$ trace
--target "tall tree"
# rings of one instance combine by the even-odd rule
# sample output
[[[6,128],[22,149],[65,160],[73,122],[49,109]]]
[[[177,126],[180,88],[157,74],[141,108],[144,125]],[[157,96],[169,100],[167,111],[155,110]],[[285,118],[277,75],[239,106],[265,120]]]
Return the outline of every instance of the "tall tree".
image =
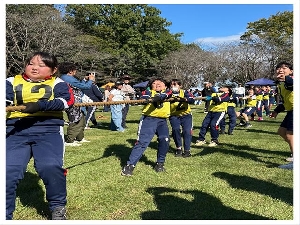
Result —
[[[73,60],[83,47],[76,39],[78,32],[71,26],[63,22],[59,11],[55,9],[52,5],[18,4],[19,5],[6,5],[6,54],[7,76],[12,76],[23,71],[23,64],[28,54],[34,51],[48,51],[56,55],[61,60]]]
[[[272,76],[274,73],[274,67],[279,61],[283,60],[287,60],[293,63],[293,12],[287,11],[279,12],[267,19],[264,18],[257,21],[248,23],[247,30],[241,37],[242,42],[251,45],[256,48],[264,49],[264,56],[268,62],[269,66],[269,76]]]
[[[99,41],[95,47],[99,50],[110,53],[111,58],[106,58],[110,65],[110,72],[119,74],[125,71],[137,74],[144,74],[148,69],[153,67],[158,62],[170,52],[179,48],[181,44],[180,41],[181,34],[171,34],[167,28],[172,24],[159,16],[161,12],[157,8],[142,4],[89,4],[83,5],[73,4],[66,6],[66,10],[65,19],[67,23],[71,24],[83,32],[99,38]]]

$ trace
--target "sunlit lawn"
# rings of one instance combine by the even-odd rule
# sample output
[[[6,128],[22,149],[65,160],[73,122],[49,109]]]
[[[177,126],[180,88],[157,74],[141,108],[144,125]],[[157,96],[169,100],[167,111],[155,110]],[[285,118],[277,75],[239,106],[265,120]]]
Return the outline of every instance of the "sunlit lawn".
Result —
[[[174,143],[171,139],[170,148],[165,165],[167,171],[163,173],[156,173],[153,169],[156,158],[157,141],[155,137],[137,165],[133,177],[124,177],[120,175],[121,168],[126,162],[136,139],[136,134],[142,106],[131,106],[127,124],[129,128],[123,133],[109,131],[110,113],[97,111],[97,115],[103,115],[105,119],[98,120],[103,124],[100,129],[85,130],[85,138],[92,142],[84,144],[80,147],[67,147],[65,154],[65,166],[68,170],[67,180],[68,196],[68,203],[67,207],[69,220],[293,220],[293,171],[276,168],[281,164],[286,163],[284,159],[290,156],[288,146],[276,133],[284,114],[280,114],[276,120],[267,118],[262,122],[253,121],[253,126],[248,129],[236,127],[233,136],[227,135],[221,135],[219,140],[221,144],[216,147],[201,147],[191,146],[192,157],[188,158],[173,157]],[[45,197],[45,190],[33,167],[33,162],[31,161],[24,179],[20,183],[17,193],[17,206],[14,216],[14,220],[46,220],[50,215]],[[193,121],[194,127],[193,144],[196,140],[204,115],[202,105],[193,107]],[[206,141],[210,141],[210,136],[208,132]]]

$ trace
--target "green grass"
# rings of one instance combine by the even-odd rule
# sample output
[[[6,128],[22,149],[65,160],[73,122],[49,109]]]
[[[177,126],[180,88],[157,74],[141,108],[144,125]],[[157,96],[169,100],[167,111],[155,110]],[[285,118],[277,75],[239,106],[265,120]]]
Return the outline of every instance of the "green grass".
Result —
[[[121,168],[126,162],[136,139],[136,134],[142,106],[131,106],[126,124],[130,127],[123,133],[109,131],[110,113],[96,112],[105,116],[105,120],[99,120],[104,125],[99,129],[85,130],[85,138],[92,141],[84,144],[80,147],[66,147],[65,158],[65,166],[68,170],[67,180],[68,198],[67,211],[69,220],[218,220],[293,220],[293,171],[280,169],[276,166],[285,163],[285,159],[290,155],[287,144],[276,134],[276,132],[285,114],[280,114],[276,120],[268,119],[262,122],[253,121],[253,127],[246,129],[237,127],[233,136],[227,135],[220,135],[220,145],[216,147],[201,147],[191,146],[192,158],[178,158],[173,156],[174,143],[171,138],[170,148],[165,165],[167,171],[163,173],[156,173],[153,169],[156,158],[156,139],[155,137],[137,165],[133,177],[124,177],[120,175]],[[42,182],[38,177],[33,167],[33,161],[31,160],[24,178],[21,182],[17,191],[17,202],[14,220],[46,220],[50,215],[45,197],[45,189]],[[202,106],[193,106],[193,121],[194,127],[193,144],[196,140],[204,115]],[[210,134],[208,133],[205,140],[210,141]]]

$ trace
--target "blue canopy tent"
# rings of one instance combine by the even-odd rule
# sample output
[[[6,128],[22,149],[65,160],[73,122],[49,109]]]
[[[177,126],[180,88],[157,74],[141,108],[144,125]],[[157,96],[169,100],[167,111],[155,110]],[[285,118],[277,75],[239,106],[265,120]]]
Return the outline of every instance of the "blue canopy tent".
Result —
[[[256,86],[274,86],[276,85],[275,81],[265,78],[262,78],[258,79],[245,83],[245,86],[253,85]]]
[[[146,81],[133,85],[133,88],[146,88],[148,85],[149,81]]]

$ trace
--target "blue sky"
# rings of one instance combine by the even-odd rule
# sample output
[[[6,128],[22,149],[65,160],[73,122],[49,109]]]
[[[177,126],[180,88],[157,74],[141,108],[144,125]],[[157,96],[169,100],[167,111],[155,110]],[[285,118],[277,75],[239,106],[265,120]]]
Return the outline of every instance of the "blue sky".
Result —
[[[185,33],[181,40],[184,43],[191,43],[196,41],[200,41],[203,43],[224,42],[229,41],[238,40],[240,35],[246,31],[247,23],[257,21],[263,18],[267,19],[271,16],[279,12],[289,11],[293,11],[293,4],[150,4],[161,11],[161,17],[167,19],[167,21],[172,22],[172,26],[168,28],[171,33]]]
[[[270,16],[275,15],[279,12],[289,11],[293,11],[293,4],[295,0],[286,0],[287,4],[283,4],[284,1],[280,0],[279,3],[274,0],[276,4],[214,4],[195,4],[185,4],[179,3],[175,4],[176,0],[174,4],[148,4],[155,7],[161,11],[161,16],[173,24],[168,28],[171,33],[184,33],[180,41],[185,44],[189,43],[198,42],[208,46],[215,43],[221,43],[235,41],[239,40],[239,38],[246,30],[248,23],[257,21],[263,18],[268,19]],[[112,4],[120,4],[116,3],[112,0]],[[267,2],[264,0],[259,0],[263,2]],[[76,4],[76,2],[72,2],[71,4]],[[214,0],[209,0],[213,3]]]

